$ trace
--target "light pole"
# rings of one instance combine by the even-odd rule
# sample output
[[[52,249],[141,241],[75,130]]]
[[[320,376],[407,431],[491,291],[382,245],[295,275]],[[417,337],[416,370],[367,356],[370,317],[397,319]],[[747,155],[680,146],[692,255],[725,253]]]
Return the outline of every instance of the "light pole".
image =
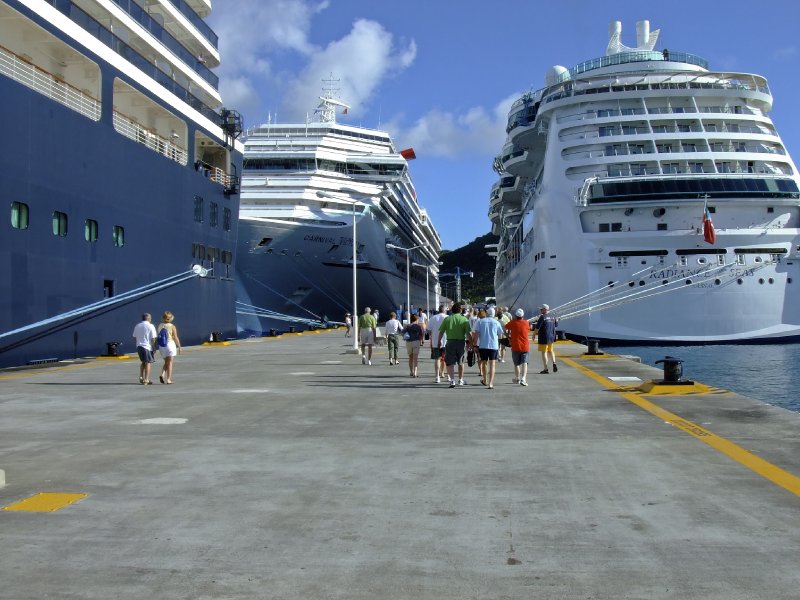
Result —
[[[392,248],[406,252],[406,260],[407,266],[406,270],[407,280],[407,298],[406,308],[408,315],[408,320],[410,325],[411,308],[410,307],[410,251],[423,247],[425,244],[420,244],[412,247],[406,248],[394,244],[389,243],[385,244],[387,248]]]
[[[426,314],[427,312],[430,318],[431,305],[430,303],[429,284],[429,274],[431,267],[430,265],[425,265],[417,263],[412,263],[412,265],[421,268],[425,268],[426,280]]]
[[[323,191],[317,191],[316,196],[322,198],[327,198],[352,205],[352,294],[353,310],[352,314],[353,330],[353,348],[350,353],[360,354],[359,345],[358,314],[357,293],[357,260],[356,207],[358,205],[365,206],[374,204],[375,200],[373,198],[365,197],[356,199],[340,197]],[[341,190],[346,193],[349,190]]]

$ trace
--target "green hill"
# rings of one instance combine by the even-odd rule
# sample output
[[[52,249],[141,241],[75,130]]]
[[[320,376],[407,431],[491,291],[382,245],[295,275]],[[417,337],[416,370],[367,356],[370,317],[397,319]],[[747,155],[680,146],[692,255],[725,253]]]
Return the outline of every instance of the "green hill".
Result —
[[[497,243],[499,238],[489,233],[460,248],[451,251],[443,250],[440,256],[440,273],[455,273],[458,267],[463,272],[473,271],[474,277],[462,276],[461,280],[462,290],[462,298],[467,299],[472,302],[482,302],[485,298],[494,296],[494,275],[495,259],[487,254],[486,244]],[[449,297],[455,299],[455,276],[441,276],[443,293]]]

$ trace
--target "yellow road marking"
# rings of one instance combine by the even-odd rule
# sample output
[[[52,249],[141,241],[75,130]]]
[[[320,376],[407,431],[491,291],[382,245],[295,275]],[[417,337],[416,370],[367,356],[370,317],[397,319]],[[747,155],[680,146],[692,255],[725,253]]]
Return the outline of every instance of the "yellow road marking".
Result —
[[[585,375],[605,387],[614,391],[627,400],[666,422],[671,424],[699,440],[779,486],[800,497],[800,478],[780,468],[749,452],[740,446],[720,436],[657,405],[638,394],[631,391],[625,391],[612,381],[579,364],[573,359],[561,357],[562,361],[572,366]]]
[[[54,512],[86,497],[89,494],[81,493],[55,493],[43,492],[5,507],[1,510],[10,511],[39,512]]]

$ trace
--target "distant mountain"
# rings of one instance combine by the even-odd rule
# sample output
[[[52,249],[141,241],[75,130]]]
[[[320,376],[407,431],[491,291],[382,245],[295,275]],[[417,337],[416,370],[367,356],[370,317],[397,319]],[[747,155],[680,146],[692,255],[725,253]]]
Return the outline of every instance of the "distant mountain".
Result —
[[[485,298],[494,296],[494,275],[495,259],[487,254],[485,245],[498,243],[499,238],[489,233],[460,248],[451,251],[443,250],[440,256],[440,273],[456,273],[458,267],[462,273],[472,271],[475,277],[461,276],[462,298],[474,302],[482,302]],[[444,295],[455,299],[455,276],[440,276]]]

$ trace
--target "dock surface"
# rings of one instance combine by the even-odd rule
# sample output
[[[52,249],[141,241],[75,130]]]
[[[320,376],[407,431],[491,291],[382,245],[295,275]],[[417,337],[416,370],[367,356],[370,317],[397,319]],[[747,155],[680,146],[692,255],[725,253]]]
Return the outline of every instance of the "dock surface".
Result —
[[[558,342],[559,372],[542,376],[540,357],[533,346],[528,388],[513,384],[511,360],[499,364],[495,390],[484,389],[474,368],[467,368],[467,385],[454,388],[434,383],[432,362],[423,351],[419,378],[410,378],[406,365],[389,366],[385,347],[378,347],[371,366],[363,365],[340,330],[187,348],[176,360],[173,386],[158,384],[159,358],[151,386],[138,385],[138,361],[106,359],[37,370],[0,371],[0,466],[7,482],[0,492],[0,598],[9,599],[392,599],[796,599],[800,597],[800,415],[719,389],[683,386],[638,390],[643,382],[661,379],[663,372],[620,356],[587,356],[585,346]]]

